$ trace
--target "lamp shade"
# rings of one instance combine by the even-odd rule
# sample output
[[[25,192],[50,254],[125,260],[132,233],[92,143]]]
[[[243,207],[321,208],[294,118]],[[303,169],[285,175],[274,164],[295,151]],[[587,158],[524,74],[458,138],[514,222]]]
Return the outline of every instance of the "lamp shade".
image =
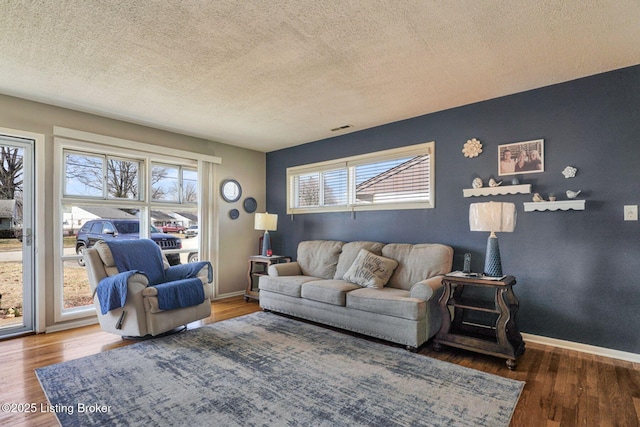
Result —
[[[254,230],[274,231],[278,230],[277,229],[277,222],[278,216],[277,214],[261,213],[256,213],[254,220]]]
[[[487,202],[483,203],[474,203],[470,205],[469,214],[470,231],[506,232],[513,232],[516,224],[516,207],[514,203],[498,202]]]

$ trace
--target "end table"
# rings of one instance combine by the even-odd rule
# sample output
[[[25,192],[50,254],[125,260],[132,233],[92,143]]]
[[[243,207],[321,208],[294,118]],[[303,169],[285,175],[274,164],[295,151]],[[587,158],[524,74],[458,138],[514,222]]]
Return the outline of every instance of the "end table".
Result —
[[[268,274],[268,269],[271,264],[276,264],[280,263],[291,262],[291,257],[278,255],[266,256],[257,255],[249,257],[248,282],[244,296],[246,303],[251,299],[259,300],[259,291],[258,287],[259,277]]]
[[[519,307],[519,303],[512,288],[517,282],[514,276],[506,276],[499,280],[493,280],[480,277],[461,277],[448,275],[443,278],[444,291],[439,301],[440,310],[442,315],[442,326],[434,339],[436,351],[444,345],[460,348],[507,359],[506,364],[510,370],[514,370],[517,366],[516,358],[524,352],[525,344],[515,322],[515,316]],[[492,300],[462,294],[466,288],[477,288],[487,290],[492,294]],[[452,320],[449,307],[454,307],[454,316]],[[478,321],[478,318],[487,318],[485,323]],[[468,319],[474,317],[473,321]]]

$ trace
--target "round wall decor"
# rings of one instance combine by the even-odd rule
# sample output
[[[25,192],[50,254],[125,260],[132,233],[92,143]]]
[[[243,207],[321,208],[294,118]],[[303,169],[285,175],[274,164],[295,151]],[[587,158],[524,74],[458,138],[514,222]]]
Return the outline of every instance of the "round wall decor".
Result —
[[[235,202],[239,200],[241,196],[242,192],[241,186],[240,186],[239,182],[233,179],[227,179],[222,181],[221,188],[221,195],[223,199],[227,202]]]
[[[240,213],[238,209],[233,209],[229,211],[229,217],[233,220],[237,219],[239,217]]]
[[[244,210],[248,213],[252,213],[256,211],[257,207],[257,202],[253,197],[249,197],[244,200],[243,207],[244,205]]]

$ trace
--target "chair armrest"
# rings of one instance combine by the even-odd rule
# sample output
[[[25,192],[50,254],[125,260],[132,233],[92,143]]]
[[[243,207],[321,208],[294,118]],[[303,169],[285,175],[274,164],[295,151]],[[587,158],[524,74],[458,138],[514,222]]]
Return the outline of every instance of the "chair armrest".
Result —
[[[128,278],[127,283],[128,292],[131,294],[138,293],[142,291],[149,286],[149,282],[147,276],[141,273],[136,273]],[[97,291],[97,287],[92,290],[92,298],[94,297]],[[118,274],[127,274],[125,272]]]
[[[431,300],[435,295],[439,295],[439,291],[443,288],[442,281],[443,275],[438,275],[421,281],[416,283],[411,287],[410,292],[410,297],[421,299],[427,301]]]
[[[168,281],[180,280],[181,279],[197,277],[201,279],[205,282],[211,282],[212,278],[213,270],[210,262],[206,261],[201,262],[175,265],[165,269],[165,274]]]
[[[156,286],[155,285],[153,286],[149,286],[142,290],[142,295],[146,297],[149,296],[158,296],[158,290]],[[200,279],[200,282],[201,280],[203,286],[208,287],[210,288],[208,280],[205,273],[205,277],[200,276],[194,277]],[[210,293],[205,291],[205,298],[210,297]],[[173,283],[173,281],[169,281],[161,284],[156,284],[159,285]]]
[[[298,263],[299,262],[291,262],[287,263],[274,264],[270,265],[268,269],[268,276],[289,276],[302,275],[302,272]]]

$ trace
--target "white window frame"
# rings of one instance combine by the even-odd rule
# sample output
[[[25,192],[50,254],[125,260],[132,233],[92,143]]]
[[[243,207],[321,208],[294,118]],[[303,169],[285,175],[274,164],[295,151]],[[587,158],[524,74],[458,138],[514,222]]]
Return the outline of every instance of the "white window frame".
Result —
[[[155,145],[105,136],[54,126],[54,210],[53,214],[54,226],[54,319],[56,323],[91,318],[95,318],[96,311],[93,305],[64,310],[64,260],[80,258],[76,255],[63,255],[63,212],[60,208],[64,205],[104,206],[136,208],[140,210],[140,222],[141,238],[149,231],[151,209],[192,209],[196,207],[201,223],[216,214],[209,207],[205,207],[206,202],[205,195],[210,194],[213,180],[203,177],[203,163],[220,164],[222,160],[218,157],[169,148],[162,148],[162,154],[158,154],[160,148]],[[140,176],[140,199],[103,199],[65,195],[65,151],[73,151],[85,153],[101,154],[139,160],[141,164],[139,172]],[[177,203],[151,200],[151,163],[164,163],[198,170],[198,200],[202,203]],[[206,238],[212,233],[199,233],[198,238],[201,257],[215,261],[212,249],[217,245]],[[208,228],[209,225],[202,224],[201,228]]]
[[[287,168],[286,174],[287,184],[287,215],[312,213],[379,210],[422,209],[430,209],[435,207],[435,141],[409,146],[328,161]],[[429,196],[427,201],[391,201],[387,203],[378,203],[366,204],[356,203],[355,184],[355,168],[360,165],[420,155],[429,155]],[[295,179],[303,174],[320,173],[319,200],[322,204],[323,196],[323,172],[347,168],[347,203],[342,205],[334,205],[303,207],[294,207],[294,199],[296,195]]]

